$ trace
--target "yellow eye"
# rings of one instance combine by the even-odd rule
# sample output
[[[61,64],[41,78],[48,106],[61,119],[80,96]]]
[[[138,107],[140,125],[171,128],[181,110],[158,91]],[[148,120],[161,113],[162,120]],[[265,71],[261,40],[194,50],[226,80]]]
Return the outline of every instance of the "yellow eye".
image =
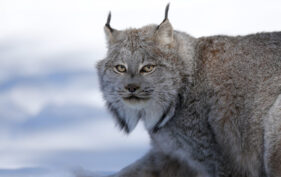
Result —
[[[143,67],[140,72],[143,73],[149,73],[153,71],[155,67],[154,65],[147,65]]]
[[[122,73],[126,72],[126,67],[123,65],[116,65],[115,67],[116,71]]]

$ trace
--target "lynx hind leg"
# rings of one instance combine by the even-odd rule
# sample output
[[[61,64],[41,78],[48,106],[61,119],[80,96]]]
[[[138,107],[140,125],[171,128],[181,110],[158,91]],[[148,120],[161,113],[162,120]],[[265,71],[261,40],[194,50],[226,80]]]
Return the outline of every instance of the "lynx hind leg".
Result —
[[[281,177],[281,93],[273,105],[270,110],[267,118],[265,118],[265,153],[264,157],[267,176],[270,177]]]

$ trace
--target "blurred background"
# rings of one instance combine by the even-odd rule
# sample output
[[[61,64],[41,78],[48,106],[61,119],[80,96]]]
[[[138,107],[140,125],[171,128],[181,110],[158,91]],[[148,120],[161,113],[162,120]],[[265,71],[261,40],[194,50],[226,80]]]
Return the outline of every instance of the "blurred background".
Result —
[[[105,0],[101,1],[93,0],[0,0],[0,177],[37,177],[46,176],[71,177],[76,170],[103,174],[117,171],[142,156],[149,148],[149,138],[141,123],[131,135],[126,135],[118,130],[110,115],[106,110],[99,88],[95,66],[97,61],[105,57],[106,47],[103,29],[109,9],[112,13],[111,27],[118,29],[122,29],[130,27],[139,27],[153,23],[159,24],[163,20],[165,7],[168,1],[158,0],[144,0],[140,1],[126,0]],[[170,8],[169,19],[175,29],[186,32],[196,37],[218,34],[239,35],[265,31],[281,31],[281,1],[275,0],[177,0],[170,0],[171,4]]]

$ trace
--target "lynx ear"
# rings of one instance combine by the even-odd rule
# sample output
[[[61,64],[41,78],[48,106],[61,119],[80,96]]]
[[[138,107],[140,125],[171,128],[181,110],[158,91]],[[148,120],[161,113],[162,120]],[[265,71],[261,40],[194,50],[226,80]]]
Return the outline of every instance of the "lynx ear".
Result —
[[[113,44],[116,40],[117,36],[119,32],[118,30],[114,29],[110,26],[111,16],[111,12],[109,12],[106,24],[105,23],[104,29],[106,37],[107,42],[109,45]]]
[[[173,41],[173,30],[172,26],[169,21],[168,19],[168,15],[169,7],[170,4],[167,4],[165,11],[165,17],[161,24],[157,26],[155,34],[155,38],[158,43],[164,45],[168,45],[172,43]]]

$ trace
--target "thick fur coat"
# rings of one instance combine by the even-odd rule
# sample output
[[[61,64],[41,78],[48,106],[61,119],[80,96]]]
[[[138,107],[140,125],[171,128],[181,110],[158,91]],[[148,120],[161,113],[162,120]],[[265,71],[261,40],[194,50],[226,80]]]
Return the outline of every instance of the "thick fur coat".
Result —
[[[174,177],[197,176],[220,177],[281,177],[281,32],[261,33],[244,36],[231,37],[227,36],[215,36],[199,38],[193,38],[185,33],[174,30],[167,17],[168,11],[167,5],[164,21],[159,25],[150,25],[137,29],[127,29],[122,31],[111,28],[109,16],[105,29],[108,45],[108,50],[106,58],[100,61],[97,65],[101,88],[108,107],[120,127],[128,133],[132,131],[139,121],[143,121],[151,138],[152,149],[146,156],[112,176],[117,177]]]

